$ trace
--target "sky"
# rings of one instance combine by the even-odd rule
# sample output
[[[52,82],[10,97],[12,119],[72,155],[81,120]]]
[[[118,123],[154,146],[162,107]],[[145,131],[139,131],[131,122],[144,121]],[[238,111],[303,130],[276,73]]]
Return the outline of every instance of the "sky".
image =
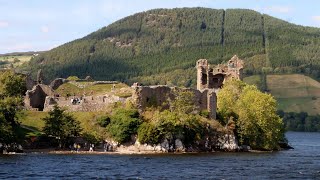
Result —
[[[44,50],[48,50],[68,42],[82,37],[129,15],[139,12],[145,11],[156,8],[196,7],[204,7],[216,9],[222,9],[237,8],[250,9],[282,19],[295,24],[307,26],[320,27],[320,0],[0,0],[0,54],[12,52],[37,51]]]

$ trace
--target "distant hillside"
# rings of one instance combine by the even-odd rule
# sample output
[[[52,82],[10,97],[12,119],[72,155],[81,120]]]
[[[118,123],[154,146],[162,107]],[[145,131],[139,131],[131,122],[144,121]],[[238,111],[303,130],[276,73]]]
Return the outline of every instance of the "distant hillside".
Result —
[[[295,25],[267,15],[250,10],[236,9],[221,10],[202,8],[179,8],[177,9],[157,9],[139,13],[120,20],[86,36],[53,49],[34,58],[25,69],[30,70],[34,73],[39,69],[43,69],[48,80],[58,77],[65,77],[73,75],[83,78],[88,75],[97,80],[115,80],[128,82],[139,81],[146,84],[170,84],[188,86],[195,86],[195,72],[193,68],[197,59],[204,58],[209,59],[209,63],[213,64],[228,60],[235,54],[246,61],[245,73],[249,75],[262,73],[292,73],[296,72],[310,75],[316,78],[320,78],[320,29]]]
[[[11,56],[31,56],[35,54],[40,54],[45,52],[47,51],[29,51],[27,52],[14,52],[10,53],[0,54],[0,57]]]
[[[267,75],[266,82],[266,87],[273,96],[277,99],[278,103],[278,108],[287,112],[306,112],[309,114],[314,115],[319,114],[320,110],[320,83],[310,77],[299,74],[291,74],[289,75]],[[244,81],[250,84],[255,84],[261,87],[261,76],[251,76],[244,79]]]

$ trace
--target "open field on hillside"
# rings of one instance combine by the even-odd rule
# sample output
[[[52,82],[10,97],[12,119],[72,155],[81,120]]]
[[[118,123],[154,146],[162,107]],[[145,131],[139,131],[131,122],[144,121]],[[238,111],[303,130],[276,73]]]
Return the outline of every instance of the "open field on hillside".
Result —
[[[0,56],[0,60],[1,64],[6,66],[10,64],[13,64],[14,68],[15,67],[19,66],[26,62],[30,61],[33,56],[31,55],[23,55],[19,56]]]
[[[278,103],[278,108],[283,110],[287,112],[300,112],[302,111],[307,112],[310,114],[318,114],[320,111],[320,83],[317,81],[307,76],[299,74],[293,74],[289,75],[267,75],[267,87],[270,93],[277,99]],[[244,78],[244,81],[250,84],[259,84],[261,80],[259,76],[252,76]]]

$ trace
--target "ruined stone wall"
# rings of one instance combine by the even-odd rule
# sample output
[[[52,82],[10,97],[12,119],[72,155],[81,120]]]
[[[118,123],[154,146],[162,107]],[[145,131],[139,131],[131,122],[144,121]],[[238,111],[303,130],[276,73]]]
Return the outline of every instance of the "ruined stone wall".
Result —
[[[99,96],[95,96],[75,97],[77,96],[71,97],[63,97],[47,96],[44,103],[44,111],[49,111],[53,109],[54,105],[58,105],[60,107],[66,108],[68,112],[83,111],[81,112],[100,111],[104,111],[107,106],[111,105],[116,102],[125,102],[127,98],[122,98],[117,96],[111,95],[104,95]]]
[[[164,109],[169,109],[168,103],[170,98],[172,101],[176,95],[175,91],[188,91],[194,93],[194,98],[193,102],[195,106],[196,106],[201,110],[208,110],[210,118],[216,119],[216,107],[217,101],[216,94],[211,90],[205,89],[207,90],[201,91],[189,88],[182,88],[163,86],[134,86],[134,92],[132,98],[133,103],[137,106],[138,109],[143,110],[149,107],[161,107]]]
[[[242,76],[243,70],[243,60],[239,59],[235,54],[228,62],[224,64],[219,64],[215,66],[208,65],[208,63],[206,59],[202,59],[198,60],[196,64],[197,70],[197,89],[199,90],[203,90],[207,88],[210,89],[220,89],[225,81],[233,78],[242,80],[243,74]]]
[[[44,109],[44,105],[46,97],[49,96],[53,96],[54,94],[53,90],[48,86],[46,85],[40,84],[33,86],[32,90],[27,90],[26,95],[24,99],[25,108],[27,109],[38,110],[42,111]]]

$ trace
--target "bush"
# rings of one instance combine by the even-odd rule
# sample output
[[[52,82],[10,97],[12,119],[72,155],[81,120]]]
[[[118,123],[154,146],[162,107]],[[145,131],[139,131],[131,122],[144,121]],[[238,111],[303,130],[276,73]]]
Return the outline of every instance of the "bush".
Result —
[[[154,145],[160,143],[160,133],[157,128],[156,126],[151,123],[147,122],[143,122],[145,123],[142,123],[138,130],[138,136],[139,142],[145,144],[143,143]]]
[[[91,144],[97,144],[95,145],[100,144],[98,143],[102,140],[101,139],[96,132],[92,132],[88,133],[90,132],[86,132],[82,134],[82,137]]]
[[[238,80],[232,80],[225,83],[224,88],[219,91],[217,95],[219,100],[218,103],[218,115],[227,126],[231,116],[236,125],[236,131],[239,138],[239,143],[242,144],[249,145],[255,149],[271,150],[279,148],[278,143],[279,141],[283,140],[284,135],[282,119],[276,114],[276,100],[271,95],[261,92],[254,86],[246,84]],[[234,123],[229,124],[233,129]]]
[[[160,135],[157,137],[159,141],[158,143],[163,140],[166,139],[170,142],[174,142],[175,139],[181,139],[186,146],[193,144],[195,141],[199,140],[203,137],[203,133],[205,129],[204,125],[201,121],[199,115],[187,114],[171,112],[166,110],[162,112],[161,112],[156,115],[156,122],[155,126],[156,130],[152,130]],[[148,135],[148,137],[153,137],[150,135]]]
[[[139,114],[137,110],[131,109],[117,109],[112,115],[110,118],[111,121],[107,127],[107,132],[111,135],[114,140],[120,143],[126,142],[130,140],[131,136],[132,135],[137,133],[137,130],[139,126],[142,122],[139,118]]]
[[[209,118],[209,111],[207,110],[204,110],[200,111],[199,115],[200,113],[200,116],[207,118]]]
[[[69,76],[67,79],[67,80],[71,81],[75,81],[80,79],[76,76]]]
[[[13,63],[16,63],[21,62],[18,58],[14,58]]]
[[[109,124],[111,120],[109,116],[102,116],[98,118],[97,117],[97,121],[96,119],[98,125],[101,127],[107,127]]]

